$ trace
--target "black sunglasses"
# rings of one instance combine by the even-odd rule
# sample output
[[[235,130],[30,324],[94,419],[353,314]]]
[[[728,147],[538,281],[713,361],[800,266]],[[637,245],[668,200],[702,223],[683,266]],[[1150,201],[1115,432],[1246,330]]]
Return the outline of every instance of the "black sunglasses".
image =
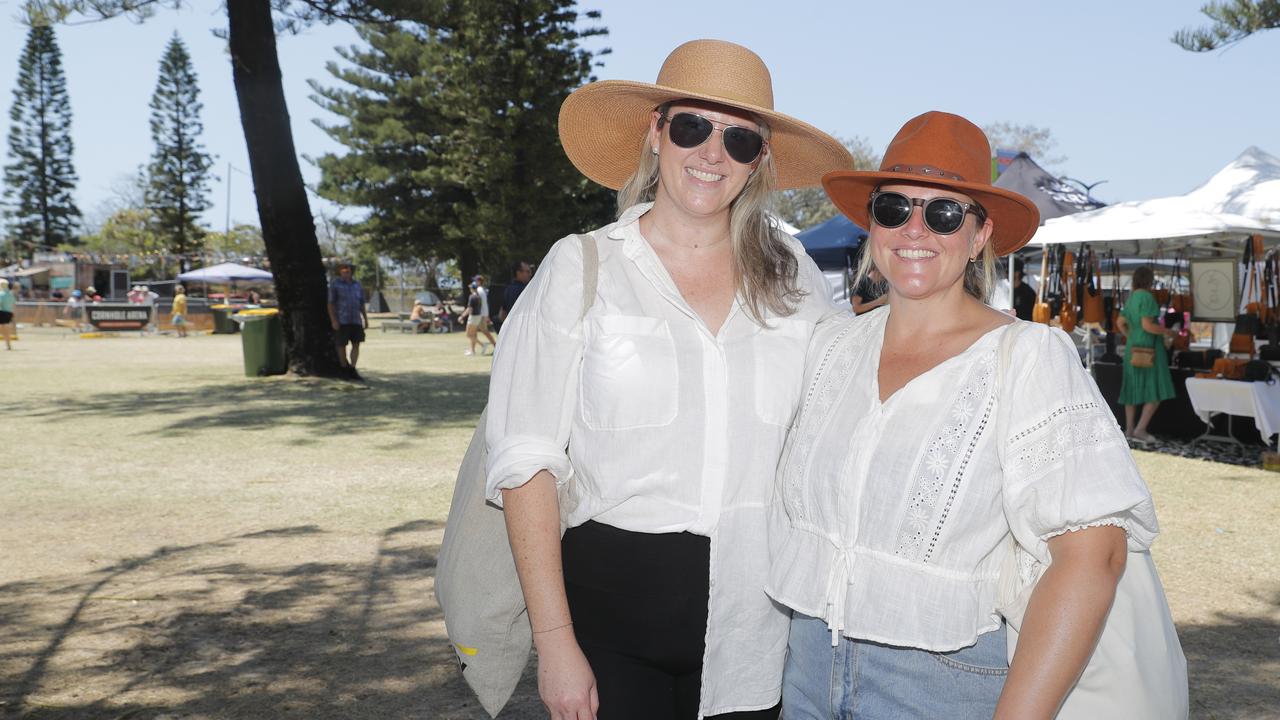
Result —
[[[947,235],[955,233],[963,224],[966,214],[973,213],[981,223],[986,221],[986,212],[980,205],[963,203],[954,199],[943,197],[936,197],[931,199],[911,198],[899,192],[877,190],[871,194],[870,205],[870,215],[878,225],[887,228],[896,228],[908,223],[915,206],[922,206],[924,223],[929,230],[938,235]]]
[[[669,125],[669,134],[673,143],[682,148],[688,149],[699,146],[708,140],[714,131],[721,132],[725,151],[735,161],[742,164],[752,163],[759,157],[766,142],[760,133],[749,128],[718,123],[691,112],[680,112],[672,116],[663,115],[659,122],[659,130],[665,120]]]

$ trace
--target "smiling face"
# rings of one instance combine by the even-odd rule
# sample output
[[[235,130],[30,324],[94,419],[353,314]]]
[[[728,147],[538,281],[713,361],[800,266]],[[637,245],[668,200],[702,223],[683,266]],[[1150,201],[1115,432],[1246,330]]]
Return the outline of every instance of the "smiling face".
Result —
[[[743,190],[752,172],[768,150],[767,145],[752,164],[739,163],[731,158],[724,150],[722,129],[731,125],[760,130],[760,126],[751,115],[720,105],[697,103],[676,103],[667,108],[666,117],[672,117],[681,112],[691,112],[710,120],[716,129],[704,143],[692,148],[683,148],[672,142],[668,131],[669,123],[664,122],[662,128],[658,127],[660,115],[656,111],[652,114],[649,136],[650,147],[659,149],[658,186],[655,201],[658,207],[669,208],[692,216],[705,217],[727,214],[733,202]]]
[[[970,257],[979,256],[990,236],[994,225],[989,219],[981,223],[975,215],[968,214],[959,230],[949,235],[937,235],[927,227],[923,219],[923,207],[913,207],[911,216],[904,225],[894,228],[886,228],[872,221],[869,236],[873,260],[895,294],[906,298],[922,299],[941,294],[964,293],[964,277]],[[970,196],[944,189],[919,185],[890,184],[881,187],[881,191],[891,191],[927,201],[940,196],[971,204],[975,202]]]

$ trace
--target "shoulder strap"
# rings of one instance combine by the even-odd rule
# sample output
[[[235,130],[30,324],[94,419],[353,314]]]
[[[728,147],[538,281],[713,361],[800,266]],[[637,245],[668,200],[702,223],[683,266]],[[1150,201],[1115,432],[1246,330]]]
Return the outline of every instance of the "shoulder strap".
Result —
[[[599,255],[598,246],[593,236],[589,234],[579,234],[577,237],[581,245],[583,261],[583,287],[582,310],[579,321],[583,321],[594,302],[596,294],[599,268]]]

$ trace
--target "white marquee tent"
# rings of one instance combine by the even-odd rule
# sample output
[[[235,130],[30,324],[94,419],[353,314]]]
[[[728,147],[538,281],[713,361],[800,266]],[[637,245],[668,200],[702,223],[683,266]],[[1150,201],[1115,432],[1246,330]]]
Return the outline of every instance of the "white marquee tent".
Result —
[[[1156,250],[1174,250],[1186,248],[1192,255],[1232,255],[1241,253],[1244,238],[1257,233],[1272,242],[1280,240],[1280,160],[1256,147],[1251,147],[1199,187],[1185,195],[1121,203],[1092,211],[1051,219],[1041,227],[1031,241],[1031,246],[1095,244],[1105,244],[1119,255],[1149,255]]]

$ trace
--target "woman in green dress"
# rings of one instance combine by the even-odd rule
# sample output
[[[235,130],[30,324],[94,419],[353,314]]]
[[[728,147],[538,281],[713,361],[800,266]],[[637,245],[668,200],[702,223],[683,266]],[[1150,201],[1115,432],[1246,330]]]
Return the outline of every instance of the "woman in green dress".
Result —
[[[1175,393],[1169,369],[1167,352],[1162,338],[1174,332],[1161,326],[1157,321],[1160,310],[1158,302],[1150,290],[1154,279],[1153,269],[1145,264],[1134,271],[1131,286],[1131,295],[1123,308],[1119,322],[1120,329],[1127,337],[1119,402],[1125,407],[1125,436],[1142,443],[1154,440],[1147,428],[1160,402],[1174,397]],[[1132,359],[1133,348],[1154,348],[1154,360],[1151,367],[1134,367]],[[1142,405],[1141,414],[1135,426],[1136,406]]]

